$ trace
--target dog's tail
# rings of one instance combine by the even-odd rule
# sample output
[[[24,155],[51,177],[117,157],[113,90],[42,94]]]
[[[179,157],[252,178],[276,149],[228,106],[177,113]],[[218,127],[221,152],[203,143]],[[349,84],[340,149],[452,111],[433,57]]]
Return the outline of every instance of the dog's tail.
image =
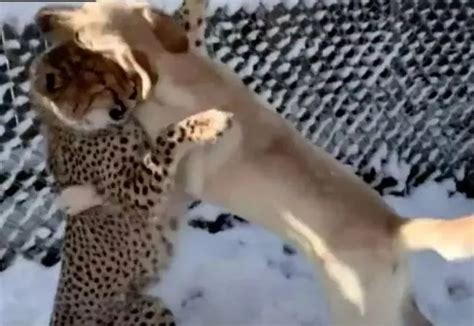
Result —
[[[453,260],[464,259],[474,257],[474,215],[462,217],[453,219],[445,220],[430,218],[420,218],[403,221],[399,229],[399,239],[405,251],[426,250],[433,250],[440,254],[445,260]]]

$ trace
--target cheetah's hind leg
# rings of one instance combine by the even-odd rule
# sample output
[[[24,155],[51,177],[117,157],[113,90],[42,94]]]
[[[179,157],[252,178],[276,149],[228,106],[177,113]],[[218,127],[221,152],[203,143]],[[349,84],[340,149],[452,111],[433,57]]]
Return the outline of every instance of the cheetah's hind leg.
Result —
[[[127,326],[143,325],[146,326],[175,326],[175,318],[173,314],[166,306],[163,301],[159,298],[143,295],[134,295],[132,300],[127,300],[127,307],[118,307],[117,311],[115,314],[115,321],[114,325]]]

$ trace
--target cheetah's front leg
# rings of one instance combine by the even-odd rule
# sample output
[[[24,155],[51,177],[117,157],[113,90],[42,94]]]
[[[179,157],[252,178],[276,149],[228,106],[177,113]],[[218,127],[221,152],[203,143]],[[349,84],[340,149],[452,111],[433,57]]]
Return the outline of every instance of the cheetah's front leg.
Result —
[[[152,170],[160,169],[160,171],[167,170],[169,174],[174,174],[178,163],[190,150],[198,146],[215,143],[218,139],[227,130],[232,127],[232,118],[233,114],[215,109],[211,109],[206,111],[195,114],[177,123],[171,125],[164,129],[157,138],[155,144],[155,150],[145,157],[144,164]]]
[[[191,47],[196,49],[200,53],[206,56],[208,55],[206,47],[204,41],[205,37],[206,21],[206,11],[208,4],[208,0],[184,0],[182,7],[179,10],[175,16],[186,31]]]
[[[116,311],[113,325],[128,326],[142,325],[145,326],[175,326],[175,319],[173,314],[166,306],[160,298],[143,295],[139,295],[127,302],[127,306]]]
[[[207,144],[213,144],[231,125],[233,114],[213,109],[190,116],[179,122],[170,125],[162,131],[152,145],[150,150],[145,154],[140,165],[129,169],[129,174],[122,179],[122,184],[118,187],[114,196],[123,202],[127,202],[139,208],[148,210],[168,198],[167,194],[173,188],[175,181],[174,179],[178,165],[182,158],[192,149]]]

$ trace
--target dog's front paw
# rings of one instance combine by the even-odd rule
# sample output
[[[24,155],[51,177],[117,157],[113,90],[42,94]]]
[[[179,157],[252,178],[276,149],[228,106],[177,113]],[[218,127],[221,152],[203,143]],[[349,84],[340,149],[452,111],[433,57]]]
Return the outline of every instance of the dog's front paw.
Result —
[[[59,198],[60,205],[65,212],[69,216],[73,216],[78,214],[90,208],[103,204],[103,200],[97,193],[94,187],[90,185],[73,185],[75,186],[70,186],[65,189],[60,193]]]

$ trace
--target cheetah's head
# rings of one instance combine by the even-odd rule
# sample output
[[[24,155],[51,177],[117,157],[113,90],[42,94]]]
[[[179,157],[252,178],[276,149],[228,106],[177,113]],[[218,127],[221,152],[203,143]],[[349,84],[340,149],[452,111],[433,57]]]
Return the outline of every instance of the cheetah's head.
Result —
[[[100,54],[81,48],[75,43],[70,41],[56,46],[38,57],[32,65],[31,70],[31,91],[32,99],[47,116],[53,118],[55,122],[82,131],[91,131],[122,123],[126,120],[130,112],[139,102],[140,82],[131,76],[114,61]]]

